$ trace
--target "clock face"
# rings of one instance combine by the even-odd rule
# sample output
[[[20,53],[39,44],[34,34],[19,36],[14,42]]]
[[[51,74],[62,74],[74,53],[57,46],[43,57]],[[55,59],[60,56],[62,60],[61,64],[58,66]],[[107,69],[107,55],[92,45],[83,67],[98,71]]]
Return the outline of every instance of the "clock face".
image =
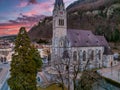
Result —
[[[60,14],[63,15],[63,11],[60,11]]]

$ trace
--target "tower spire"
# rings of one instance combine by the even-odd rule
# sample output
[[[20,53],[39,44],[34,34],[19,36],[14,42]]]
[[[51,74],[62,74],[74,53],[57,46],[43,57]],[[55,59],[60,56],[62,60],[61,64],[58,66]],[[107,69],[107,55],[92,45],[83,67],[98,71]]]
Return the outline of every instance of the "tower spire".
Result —
[[[65,9],[63,0],[55,0],[55,2],[53,12],[53,30],[52,45],[52,53],[51,60],[53,60],[53,63],[56,57],[54,56],[58,55],[58,57],[61,52],[59,52],[63,50],[60,50],[60,46],[61,48],[63,44],[64,46],[64,39],[67,35],[67,16],[66,18],[67,14],[66,16],[67,12],[66,14],[66,9]]]
[[[55,0],[55,7],[58,7],[56,6],[60,7],[61,5],[64,6],[64,4],[63,0]]]

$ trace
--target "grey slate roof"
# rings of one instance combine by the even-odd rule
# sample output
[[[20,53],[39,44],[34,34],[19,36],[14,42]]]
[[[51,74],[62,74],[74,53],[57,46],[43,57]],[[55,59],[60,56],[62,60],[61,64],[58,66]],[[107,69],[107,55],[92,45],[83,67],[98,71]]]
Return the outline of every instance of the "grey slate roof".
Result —
[[[103,46],[105,50],[104,49],[104,54],[107,55],[112,54],[112,52],[107,41],[106,40],[104,36],[98,36],[94,35],[91,31],[87,30],[82,30],[72,29],[68,29],[67,32],[67,38],[71,44],[72,47],[88,47],[99,46]]]
[[[104,46],[104,53],[102,54],[108,55],[112,55],[113,53],[109,45],[104,36],[96,36],[99,40],[100,41],[102,46]]]
[[[110,47],[109,46],[109,45],[104,36],[100,36],[96,35],[96,38],[98,38],[102,46]]]
[[[67,38],[68,38],[70,42],[72,47],[84,47],[97,46],[101,46],[101,43],[97,37],[96,39],[96,37],[92,32],[87,30],[82,30],[71,29],[67,30]]]

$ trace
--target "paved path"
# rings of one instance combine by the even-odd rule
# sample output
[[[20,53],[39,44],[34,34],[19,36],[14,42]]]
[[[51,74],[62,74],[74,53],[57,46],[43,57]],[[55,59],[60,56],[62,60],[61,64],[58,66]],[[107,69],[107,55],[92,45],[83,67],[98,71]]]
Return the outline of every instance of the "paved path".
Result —
[[[8,90],[8,86],[7,82],[5,82],[2,87],[1,90]]]
[[[45,88],[51,84],[51,83],[48,79],[44,72],[39,72],[38,75],[42,78],[43,82],[40,84],[39,85],[44,88]]]
[[[97,71],[103,76],[107,78],[109,78],[120,83],[120,62],[118,65],[108,68],[104,68],[100,70]]]
[[[47,84],[49,84],[49,82],[47,78],[43,72],[39,72],[39,74],[45,82]]]
[[[4,67],[0,73],[0,84],[2,84],[4,80],[5,79],[8,72],[8,69],[5,68]]]
[[[7,80],[9,76],[10,63],[6,64],[0,64],[0,68],[3,68],[1,72],[0,73],[0,90],[8,90],[8,87]]]

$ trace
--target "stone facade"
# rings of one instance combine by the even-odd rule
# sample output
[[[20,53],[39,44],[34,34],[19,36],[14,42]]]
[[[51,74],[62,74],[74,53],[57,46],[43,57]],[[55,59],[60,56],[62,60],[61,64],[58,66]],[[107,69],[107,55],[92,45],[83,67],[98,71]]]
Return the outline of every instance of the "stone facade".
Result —
[[[71,62],[74,62],[76,60],[80,61],[81,67],[80,67],[82,71],[85,65],[88,61],[89,59],[88,68],[100,68],[104,66],[105,67],[109,67],[113,61],[113,56],[111,52],[111,50],[104,36],[98,36],[94,35],[91,31],[87,30],[81,30],[71,29],[67,29],[67,15],[64,5],[63,0],[56,0],[53,12],[53,32],[52,45],[52,49],[51,62],[56,62],[58,60],[64,58],[66,52],[69,54],[67,55]],[[53,63],[51,64],[55,65]],[[112,65],[114,65],[113,63]]]
[[[65,38],[65,37],[67,34],[67,25],[66,12],[63,1],[61,0],[56,0],[53,12],[53,31],[52,46],[52,57],[51,58],[53,61],[55,53],[59,50],[56,49],[59,48],[59,43],[58,42],[62,39],[60,38]]]

